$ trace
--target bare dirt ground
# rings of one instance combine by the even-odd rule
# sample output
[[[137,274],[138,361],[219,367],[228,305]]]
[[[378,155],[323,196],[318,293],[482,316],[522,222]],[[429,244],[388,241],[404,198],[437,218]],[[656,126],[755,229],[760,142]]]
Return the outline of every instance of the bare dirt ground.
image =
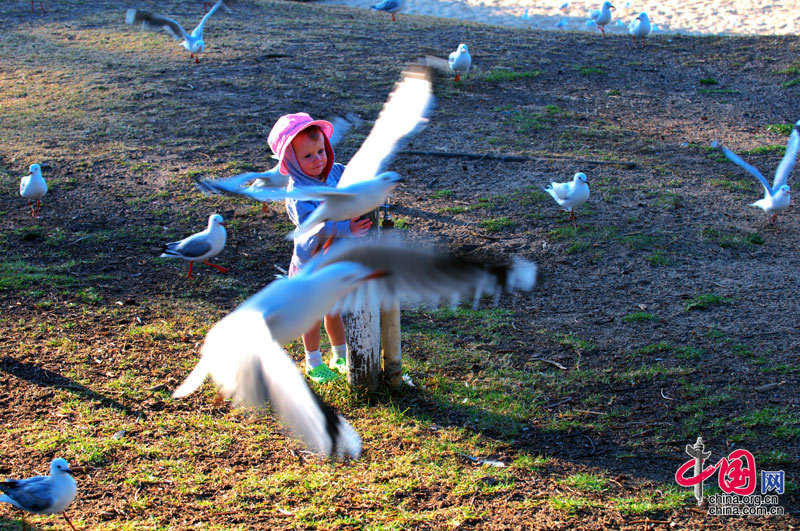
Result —
[[[660,528],[789,529],[798,526],[798,396],[800,219],[792,206],[771,226],[763,212],[747,205],[763,195],[757,181],[706,147],[717,138],[772,178],[800,106],[798,38],[656,36],[642,50],[623,37],[516,30],[410,15],[393,24],[383,17],[341,7],[278,1],[241,2],[232,15],[215,16],[206,29],[207,50],[197,66],[167,35],[146,34],[124,24],[125,1],[48,3],[49,14],[31,13],[28,2],[6,2],[1,9],[0,212],[5,222],[0,231],[0,476],[43,474],[51,457],[64,456],[77,466],[80,495],[69,514],[86,529],[381,529],[402,528],[551,529]],[[286,438],[272,420],[212,406],[212,392],[179,403],[168,396],[197,357],[197,348],[209,326],[285,268],[292,250],[282,237],[291,226],[279,204],[268,215],[244,200],[200,196],[191,179],[272,167],[266,134],[280,114],[303,111],[321,119],[352,112],[373,121],[404,65],[425,53],[445,57],[461,42],[470,44],[474,67],[469,82],[436,78],[436,108],[428,126],[407,150],[513,156],[526,160],[398,155],[391,167],[409,179],[393,199],[399,230],[479,257],[522,255],[538,262],[541,274],[534,294],[501,300],[500,311],[455,313],[422,311],[404,313],[404,358],[418,389],[357,396],[335,391],[326,395],[365,435],[365,457],[357,464],[317,464]],[[739,448],[753,452],[759,470],[784,470],[788,491],[779,498],[786,516],[718,517],[696,508],[686,489],[666,490],[698,435],[716,460]],[[227,278],[202,266],[195,281],[186,279],[184,265],[155,258],[162,244],[200,230],[215,210],[230,220],[228,245],[217,261],[232,269]],[[573,225],[540,188],[551,180],[566,181],[578,170],[587,173],[592,194]],[[18,180],[32,162],[42,163],[51,188],[35,221],[17,192]],[[201,2],[141,3],[191,26],[202,17]],[[464,460],[462,449],[516,464],[496,473]],[[347,162],[369,130],[368,124],[337,147],[337,160]],[[0,529],[15,529],[18,512],[0,511]],[[64,526],[56,517],[33,520],[44,529]],[[601,481],[597,489],[570,478],[588,477]]]

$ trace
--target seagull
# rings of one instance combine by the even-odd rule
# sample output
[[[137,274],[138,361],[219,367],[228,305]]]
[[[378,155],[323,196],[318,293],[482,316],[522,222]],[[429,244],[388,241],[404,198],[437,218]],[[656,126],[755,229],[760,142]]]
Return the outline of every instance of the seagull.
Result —
[[[401,303],[435,303],[442,299],[452,301],[462,294],[500,293],[504,288],[510,291],[533,289],[537,266],[519,257],[509,266],[490,268],[390,238],[353,243],[340,241],[332,245],[324,254],[320,253],[296,276],[277,279],[247,300],[213,327],[205,339],[198,364],[172,395],[178,399],[195,391],[210,374],[224,395],[238,404],[260,406],[269,401],[279,418],[312,449],[321,455],[357,459],[361,452],[361,438],[344,418],[334,413],[308,386],[291,357],[279,346],[297,338],[322,315],[353,309],[363,305],[368,296],[385,308]]]
[[[470,69],[471,63],[471,57],[468,51],[467,45],[462,43],[458,47],[458,49],[449,55],[449,64],[450,68],[455,75],[454,81],[459,81],[462,73],[466,75]]]
[[[648,16],[645,12],[641,12],[638,17],[630,22],[628,26],[629,28],[629,32],[635,44],[637,36],[641,38],[642,46],[643,48],[645,44],[644,38],[651,32],[651,24]]]
[[[426,125],[433,105],[431,74],[428,68],[406,69],[386,102],[371,131],[359,149],[348,163],[336,187],[310,186],[286,191],[284,196],[300,200],[318,200],[322,202],[287,239],[301,239],[318,230],[319,225],[327,221],[352,219],[377,209],[398,183],[404,179],[395,172],[382,172],[393,156],[409,139]]]
[[[257,201],[264,202],[264,212],[267,211],[267,202],[285,198],[280,191],[285,191],[288,181],[288,176],[280,173],[280,164],[265,172],[247,172],[232,177],[220,179],[196,179],[196,186],[204,193],[220,193],[238,195],[244,195]],[[338,144],[350,129],[364,122],[356,115],[351,113],[344,117],[338,116],[332,119],[333,133],[329,141],[332,147]]]
[[[227,5],[233,5],[239,0],[223,0],[222,6],[228,13],[232,13],[232,10]],[[206,13],[213,7],[214,3],[207,1],[203,2],[204,13]]]
[[[788,177],[793,169],[800,145],[800,134],[798,130],[800,126],[800,121],[796,121],[788,142],[785,154],[778,166],[771,187],[765,177],[754,167],[746,162],[732,151],[716,142],[712,142],[712,147],[721,149],[728,159],[744,169],[759,180],[764,189],[764,197],[750,205],[764,210],[767,214],[772,216],[771,221],[774,225],[778,213],[788,208],[790,201],[790,187],[786,184]]]
[[[175,258],[181,258],[190,262],[188,278],[192,278],[192,267],[194,262],[201,262],[218,270],[223,273],[227,273],[228,269],[218,265],[210,263],[208,260],[219,254],[224,248],[226,241],[226,232],[225,225],[222,215],[214,214],[209,217],[208,226],[204,231],[194,234],[180,241],[171,242],[166,244],[160,257]]]
[[[590,15],[591,18],[596,24],[601,31],[602,34],[605,35],[604,30],[604,26],[610,22],[612,17],[611,9],[616,9],[611,3],[610,1],[606,0],[603,4],[601,10],[596,10],[591,12]]]
[[[182,41],[181,44],[186,50],[190,52],[190,57],[195,59],[195,63],[199,63],[199,54],[204,51],[203,30],[204,26],[210,17],[221,7],[225,5],[223,0],[218,0],[211,9],[203,18],[196,28],[188,35],[179,23],[172,19],[161,15],[155,15],[147,11],[132,8],[127,10],[126,15],[126,23],[132,25],[141,22],[143,30],[156,31],[164,30],[178,41]]]
[[[31,209],[32,216],[36,218],[39,217],[40,205],[41,198],[46,194],[48,189],[45,181],[41,174],[41,168],[39,164],[33,164],[29,166],[30,175],[21,178],[19,190],[21,196],[28,199],[29,205]]]
[[[382,0],[377,4],[371,7],[371,9],[375,10],[388,12],[392,14],[392,22],[396,21],[395,14],[402,9],[404,0]]]
[[[62,513],[63,517],[73,530],[77,531],[64,511],[74,500],[77,490],[75,481],[72,477],[68,462],[62,458],[55,458],[50,464],[50,476],[38,476],[19,480],[9,479],[0,482],[0,490],[6,494],[0,495],[0,502],[5,502],[25,511],[37,514],[49,514]]]
[[[574,175],[572,182],[558,183],[551,181],[549,186],[543,188],[564,210],[570,213],[570,220],[575,221],[574,209],[586,202],[589,197],[589,188],[587,182],[587,176],[583,173],[579,172]]]

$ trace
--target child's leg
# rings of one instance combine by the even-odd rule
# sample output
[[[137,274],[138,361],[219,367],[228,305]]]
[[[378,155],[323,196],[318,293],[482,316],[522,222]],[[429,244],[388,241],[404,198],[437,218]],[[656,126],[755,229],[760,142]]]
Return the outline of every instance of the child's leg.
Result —
[[[320,321],[317,321],[307,332],[302,335],[302,339],[304,346],[306,357],[306,364],[312,369],[322,363],[320,348]]]
[[[328,366],[340,373],[345,374],[347,370],[347,353],[346,340],[343,320],[340,314],[334,315],[325,315],[324,320],[325,328],[330,340],[332,351],[331,357],[328,363]]]

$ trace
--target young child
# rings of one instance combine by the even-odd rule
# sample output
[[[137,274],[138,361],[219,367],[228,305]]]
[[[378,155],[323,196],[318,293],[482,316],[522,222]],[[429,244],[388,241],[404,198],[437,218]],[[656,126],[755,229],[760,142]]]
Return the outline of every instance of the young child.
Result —
[[[329,139],[333,132],[333,124],[322,120],[313,120],[306,112],[281,116],[268,135],[268,145],[279,159],[280,173],[289,176],[288,190],[305,186],[325,186],[336,187],[346,166],[334,162],[334,154]],[[324,325],[332,347],[331,357],[328,364],[323,363],[320,351],[320,321],[302,336],[306,358],[306,374],[317,383],[326,383],[341,377],[330,369],[342,374],[346,373],[346,343],[344,325],[340,314],[324,316]],[[294,240],[294,250],[289,269],[289,277],[296,275],[311,257],[313,250],[330,238],[359,237],[366,235],[372,223],[367,219],[356,218],[337,222],[326,222],[320,231]],[[317,201],[302,201],[286,199],[287,212],[294,225],[299,226],[321,202]]]

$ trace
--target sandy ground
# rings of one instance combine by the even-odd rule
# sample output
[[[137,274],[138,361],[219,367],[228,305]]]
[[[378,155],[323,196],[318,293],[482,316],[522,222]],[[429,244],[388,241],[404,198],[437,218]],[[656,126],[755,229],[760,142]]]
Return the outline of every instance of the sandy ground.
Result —
[[[643,11],[647,13],[657,33],[764,35],[797,33],[800,26],[800,0],[788,0],[782,3],[762,2],[754,0],[674,0],[660,1],[616,0],[611,23],[605,27],[608,33],[627,33],[627,23]],[[600,32],[593,23],[588,24],[589,12],[600,8],[602,0],[582,1],[549,0],[534,3],[522,0],[405,0],[405,5],[399,14],[413,14],[462,19],[475,22],[535,29],[567,31],[571,30]],[[346,5],[363,8],[376,4],[378,0],[322,0],[322,3]]]

